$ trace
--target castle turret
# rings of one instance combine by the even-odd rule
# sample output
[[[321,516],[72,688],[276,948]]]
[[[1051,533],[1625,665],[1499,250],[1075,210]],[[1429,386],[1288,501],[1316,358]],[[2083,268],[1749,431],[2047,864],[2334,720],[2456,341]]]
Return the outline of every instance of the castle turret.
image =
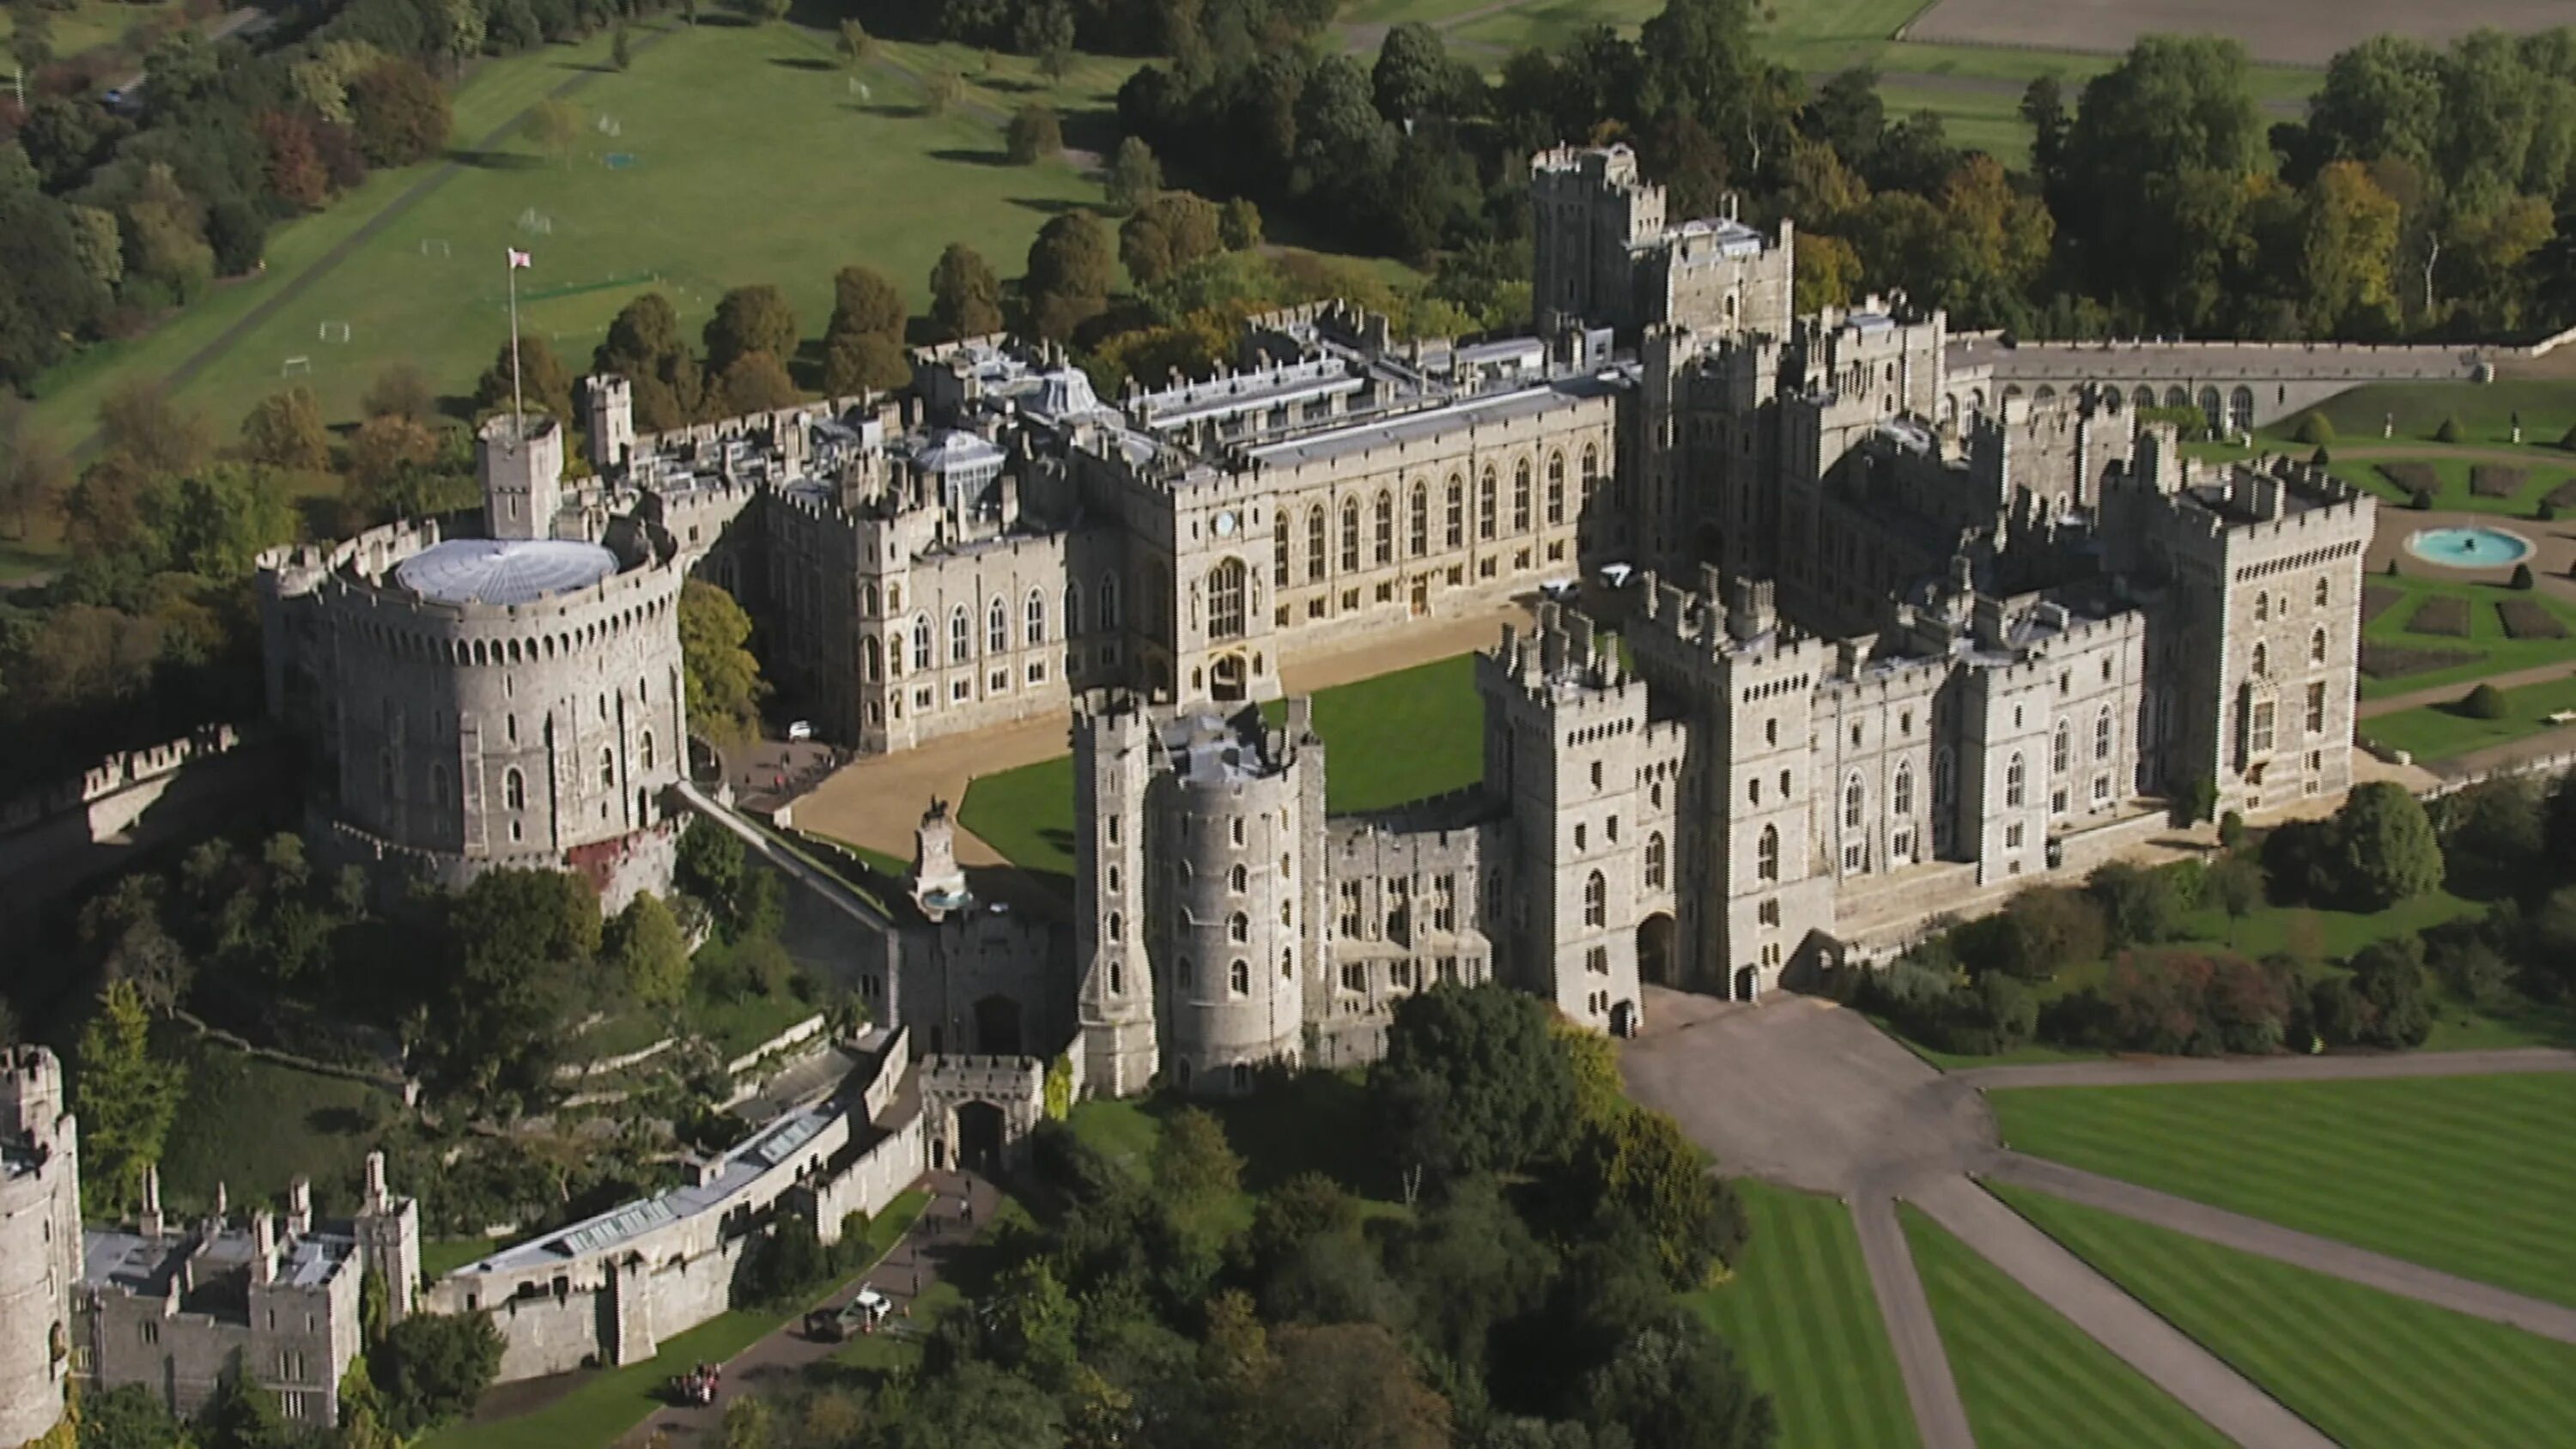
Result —
[[[66,1110],[60,1064],[48,1050],[26,1045],[0,1054],[0,1445],[33,1441],[53,1429],[63,1416],[71,1367],[69,1313],[80,1275],[82,1248],[76,1122]]]
[[[354,1227],[366,1271],[378,1274],[387,1287],[387,1323],[399,1322],[412,1311],[421,1277],[418,1208],[415,1198],[391,1194],[387,1184],[384,1154],[372,1151],[365,1157],[363,1194]]]
[[[635,442],[632,403],[632,386],[626,378],[612,374],[598,374],[587,379],[586,392],[589,457],[594,471],[605,475],[624,468]]]
[[[501,414],[486,421],[477,434],[477,465],[484,498],[487,530],[493,538],[505,540],[551,539],[554,520],[561,506],[564,441],[562,425],[550,416],[530,414]]]
[[[1077,717],[1074,734],[1076,773],[1076,899],[1088,905],[1076,921],[1076,962],[1081,973],[1077,1008],[1086,1062],[1085,1082],[1104,1095],[1123,1096],[1143,1091],[1158,1069],[1153,972],[1146,947],[1145,799],[1153,768],[1153,733],[1140,708],[1123,701]]]

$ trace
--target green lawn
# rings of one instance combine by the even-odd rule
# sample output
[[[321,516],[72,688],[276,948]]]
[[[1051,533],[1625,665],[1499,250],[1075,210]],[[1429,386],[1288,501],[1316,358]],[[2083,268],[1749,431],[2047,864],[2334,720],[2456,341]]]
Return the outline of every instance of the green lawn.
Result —
[[[546,1407],[513,1419],[450,1426],[416,1442],[421,1449],[604,1449],[662,1406],[668,1380],[700,1363],[726,1361],[794,1316],[728,1311],[702,1325],[664,1340],[657,1356],[647,1362],[590,1372],[586,1381]]]
[[[1919,1441],[1849,1211],[1835,1200],[1741,1179],[1733,1184],[1750,1220],[1751,1238],[1743,1263],[1723,1286],[1690,1295],[1689,1302],[1725,1336],[1763,1390],[1771,1395],[1782,1421],[1781,1449],[1902,1449]]]
[[[432,1282],[466,1265],[477,1261],[506,1246],[508,1240],[500,1238],[466,1237],[425,1240],[420,1248],[420,1269],[423,1282]]]
[[[2387,505],[2403,506],[2411,502],[2411,494],[2396,482],[2387,465],[2419,462],[2431,465],[2439,485],[2432,495],[2432,507],[2442,510],[2488,513],[2529,520],[2540,502],[2568,477],[2568,467],[2538,458],[2523,467],[2524,476],[2516,492],[2508,497],[2483,496],[2472,491],[2473,473],[2481,460],[2466,458],[2439,448],[2426,448],[2420,453],[2384,458],[2335,458],[2326,469],[2333,476],[2368,491]],[[2391,527],[2402,526],[2405,521],[2401,516],[2387,519]]]
[[[2489,746],[2508,743],[2557,726],[2548,716],[2576,708],[2576,676],[2504,690],[2509,711],[2499,720],[2472,717],[2456,702],[2415,707],[2368,720],[2361,726],[2364,736],[2388,748],[2407,751],[2418,763],[2437,761]]]
[[[129,3],[125,0],[80,0],[69,9],[50,12],[52,46],[57,61],[70,60],[88,51],[123,39],[129,32],[176,12],[175,0],[148,0],[144,3]],[[0,8],[0,50],[15,31],[14,8]],[[14,73],[0,69],[0,76]],[[32,76],[28,90],[35,90]]]
[[[2355,387],[2316,407],[2335,426],[2338,444],[2381,444],[2383,431],[2393,419],[2394,442],[2430,442],[2444,418],[2456,417],[2462,426],[2462,444],[2510,446],[2512,417],[2518,412],[2525,426],[2525,445],[2554,444],[2576,421],[2576,383],[2516,380],[2479,384],[2462,381],[2379,383]],[[2304,410],[2260,430],[2260,436],[2284,443],[2294,438]]]
[[[302,1174],[314,1180],[326,1211],[346,1211],[348,1199],[330,1199],[343,1183],[355,1184],[364,1155],[377,1143],[382,1124],[401,1112],[399,1097],[388,1089],[345,1078],[305,1071],[258,1059],[209,1040],[190,1040],[184,1048],[190,1067],[177,1119],[160,1162],[165,1201],[174,1214],[208,1208],[220,1183],[237,1212],[261,1202],[281,1204],[292,1178]],[[133,1206],[99,1201],[90,1206],[101,1215],[121,1215]]]
[[[2185,1445],[2224,1449],[2224,1437],[1914,1208],[1904,1206],[1904,1229],[1979,1449],[2130,1449],[2181,1449]]]
[[[2021,1089],[1988,1094],[2004,1138],[2015,1149],[2536,1296],[2576,1304],[2576,1236],[2566,1229],[2564,1205],[2576,1190],[2576,1157],[2565,1150],[2569,1122],[2576,1119],[2576,1075],[2538,1074],[2376,1081]]]
[[[2395,588],[2406,596],[2364,625],[2364,640],[2414,648],[2464,653],[2474,657],[2453,665],[2386,678],[2363,676],[2360,697],[2370,699],[2456,685],[2462,690],[2491,675],[2576,659],[2576,608],[2548,591],[2515,591],[2500,585],[2405,575],[2374,574],[2365,581],[2368,589]],[[2510,638],[2495,605],[2518,599],[2537,603],[2569,630],[2567,638]],[[2408,629],[2423,601],[2436,597],[2460,598],[2469,602],[2469,632],[2466,636],[2420,633]],[[2386,716],[2362,722],[2361,733],[2377,739]]]
[[[1474,784],[1482,773],[1482,706],[1473,684],[1474,655],[1461,655],[1316,692],[1315,727],[1327,746],[1327,809],[1334,813],[1368,812]],[[1025,871],[1070,881],[1074,868],[1074,781],[1071,757],[1065,756],[975,778],[960,808],[959,822]],[[1284,706],[1276,701],[1264,710],[1274,720],[1284,716]]]
[[[2174,1231],[2028,1191],[2001,1188],[1997,1193],[2056,1239],[2348,1449],[2417,1449],[2437,1445],[2526,1446],[2576,1442],[2576,1347],[2196,1239]]]

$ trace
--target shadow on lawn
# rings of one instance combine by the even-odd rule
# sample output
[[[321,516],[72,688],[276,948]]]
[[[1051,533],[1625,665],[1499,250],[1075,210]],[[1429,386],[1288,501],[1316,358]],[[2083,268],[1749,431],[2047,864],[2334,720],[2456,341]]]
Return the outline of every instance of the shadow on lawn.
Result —
[[[1049,216],[1056,216],[1075,211],[1091,209],[1080,202],[1054,198],[1012,198],[1011,204]]]
[[[956,148],[946,148],[929,151],[928,155],[937,160],[966,164],[999,167],[1010,163],[1006,152],[995,150]]]
[[[532,171],[548,165],[544,158],[520,152],[472,149],[452,149],[447,154],[446,159],[456,164],[491,171]]]
[[[841,69],[836,63],[816,57],[772,57],[769,62],[773,66],[806,72],[825,73]]]

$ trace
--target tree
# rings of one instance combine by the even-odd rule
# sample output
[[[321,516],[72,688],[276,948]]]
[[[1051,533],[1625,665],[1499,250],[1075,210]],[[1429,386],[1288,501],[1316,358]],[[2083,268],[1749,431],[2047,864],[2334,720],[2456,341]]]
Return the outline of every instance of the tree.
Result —
[[[1077,37],[1077,26],[1072,6],[1065,0],[1036,0],[1022,10],[1014,37],[1014,47],[1022,54],[1036,58],[1050,80],[1060,79],[1069,63]]]
[[[1395,25],[1386,32],[1372,74],[1372,87],[1377,110],[1389,121],[1402,124],[1417,117],[1444,111],[1451,91],[1453,71],[1439,32],[1426,22],[1412,21]]]
[[[718,405],[727,416],[772,411],[795,406],[803,397],[779,359],[766,352],[754,351],[736,356],[717,379]]]
[[[498,1372],[504,1344],[490,1317],[482,1313],[443,1316],[416,1310],[387,1331],[382,1341],[369,1349],[367,1360],[372,1378],[382,1392],[394,1427],[407,1436],[465,1417]]]
[[[539,101],[529,112],[522,133],[542,151],[561,160],[569,168],[573,152],[581,134],[581,112],[569,101],[551,97]]]
[[[1001,330],[999,278],[979,254],[962,243],[951,243],[945,248],[932,273],[930,283],[933,300],[931,318],[940,334],[950,338],[985,336]]]
[[[1446,1449],[1451,1442],[1449,1404],[1424,1381],[1411,1356],[1385,1327],[1372,1323],[1287,1326],[1268,1336],[1272,1362],[1248,1408],[1249,1438],[1239,1441],[1257,1449]]]
[[[2336,439],[2336,431],[2330,419],[2321,412],[2312,410],[2301,416],[2296,433],[2296,440],[2304,444],[2322,447],[2332,444]]]
[[[1179,1214],[1189,1215],[1232,1198],[1240,1189],[1241,1159],[1234,1154],[1217,1119],[1203,1109],[1187,1106],[1169,1117],[1156,1141],[1152,1159],[1152,1175],[1156,1188]]]
[[[185,1076],[184,1068],[156,1059],[150,1039],[150,1018],[139,990],[131,980],[112,980],[100,994],[97,1010],[82,1031],[77,1054],[76,1103],[82,1130],[83,1176],[102,1202],[118,1210],[139,1199],[144,1169],[158,1161],[177,1113]]]
[[[2376,335],[2396,327],[2398,308],[2393,272],[2399,241],[2400,208],[2357,161],[2339,160],[2326,165],[2301,195],[2304,206],[2301,279],[2308,291],[2301,318],[2310,336]]]
[[[577,416],[573,401],[574,378],[543,335],[528,335],[520,337],[515,349],[507,338],[498,345],[493,361],[478,380],[474,402],[479,413],[507,412],[518,398],[532,410],[568,423]],[[516,364],[516,387],[512,368]]]
[[[2063,967],[2100,958],[2105,947],[2106,933],[2100,910],[2080,892],[2068,888],[2043,886],[2024,890],[2015,895],[1980,939],[1988,942],[1981,962],[2027,980],[2047,980]]]
[[[435,79],[416,62],[392,58],[359,75],[349,85],[349,97],[359,149],[372,167],[404,166],[436,155],[445,146],[453,123],[448,97]]]
[[[827,341],[822,382],[824,394],[837,397],[902,388],[911,381],[911,366],[898,340],[879,333],[864,333],[833,337]]]
[[[1262,217],[1258,206],[1248,198],[1237,197],[1227,200],[1223,205],[1220,217],[1220,235],[1226,250],[1239,252],[1255,250],[1262,245],[1264,236]]]
[[[1577,1098],[1571,1064],[1550,1035],[1547,1008],[1533,997],[1490,984],[1467,988],[1438,987],[1400,1001],[1388,1031],[1386,1055],[1371,1073],[1370,1090],[1377,1120],[1386,1134],[1391,1164],[1400,1174],[1424,1169],[1441,1179],[1469,1172],[1511,1172],[1563,1153],[1571,1137]]]
[[[680,602],[679,629],[687,688],[687,709],[691,733],[720,746],[738,745],[753,739],[758,727],[760,704],[769,691],[749,646],[751,620],[729,593],[708,582],[692,579],[684,583]]]
[[[34,515],[53,507],[72,481],[68,460],[35,433],[27,422],[27,406],[11,395],[0,393],[0,510],[13,518],[16,538],[27,538]]]
[[[632,58],[632,43],[628,25],[621,23],[614,29],[610,61],[616,70],[623,72],[631,68]]]
[[[2456,415],[2445,415],[2436,429],[2434,436],[2435,441],[2445,444],[2456,444],[2462,441],[2463,429]]]
[[[326,470],[331,462],[329,434],[322,421],[317,401],[309,389],[299,386],[263,399],[245,418],[242,428],[244,454],[253,460],[273,467],[302,471]]]
[[[1120,227],[1120,255],[1132,278],[1141,287],[1157,286],[1174,273],[1223,250],[1222,215],[1217,205],[1187,192],[1162,193],[1132,213]]]
[[[551,871],[506,868],[487,872],[444,902],[441,946],[450,963],[442,973],[445,988],[433,1003],[428,1046],[451,1083],[480,1093],[537,1091],[547,1082],[569,1018],[585,994],[582,988],[600,946],[601,924],[596,896],[582,876]]]
[[[2208,896],[2230,919],[2230,945],[2234,945],[2236,925],[2261,904],[2263,895],[2263,875],[2259,862],[2249,855],[2230,851],[2213,862],[2204,876],[2204,889]]]
[[[682,890],[719,910],[739,892],[748,862],[740,838],[707,817],[695,815],[681,835],[675,866],[675,883]]]
[[[1035,332],[1053,341],[1068,341],[1082,324],[1106,311],[1108,288],[1116,267],[1105,232],[1089,214],[1077,211],[1059,215],[1046,223],[1030,246],[1022,296]]]
[[[2393,1050],[2420,1046],[2430,1034],[2431,1016],[2425,999],[2420,940],[2409,938],[2400,941],[2375,943],[2352,961],[2352,985],[2365,1010],[2357,1040]]]
[[[2355,787],[2333,821],[2333,865],[2341,893],[2356,909],[2379,910],[2439,887],[2444,873],[2441,849],[2422,806],[2404,787],[2389,781],[2372,781]]]
[[[651,1007],[675,1007],[685,998],[691,962],[687,943],[669,907],[650,891],[640,892],[611,924],[609,957],[635,999]]]
[[[846,61],[854,67],[874,59],[877,52],[876,42],[860,21],[854,18],[846,18],[840,22],[838,46],[839,52]]]
[[[2468,692],[2459,705],[2460,712],[2469,718],[2492,721],[2506,719],[2511,711],[2510,704],[2504,692],[2491,683],[2481,682]]]
[[[1161,166],[1151,147],[1142,139],[1132,135],[1123,138],[1115,150],[1106,173],[1105,190],[1109,206],[1121,210],[1133,210],[1158,195],[1163,183]]]
[[[398,417],[425,424],[435,416],[437,408],[436,395],[426,375],[416,363],[398,360],[382,369],[361,398],[360,409],[365,418]]]
[[[923,113],[930,116],[945,115],[958,104],[963,94],[963,81],[955,71],[942,66],[933,69],[923,80]]]
[[[835,304],[827,329],[827,339],[871,333],[901,341],[909,313],[902,295],[884,275],[862,264],[842,267],[834,276]]]
[[[696,418],[704,400],[704,374],[682,336],[676,314],[666,297],[655,291],[637,298],[620,311],[593,357],[592,371],[623,376],[630,382],[636,423],[641,430],[658,431],[684,426]]]
[[[263,551],[294,539],[296,511],[277,477],[264,469],[224,463],[177,480],[156,496],[153,512],[171,566],[181,572],[225,582],[247,579]]]
[[[2087,880],[2086,892],[2100,908],[2110,944],[2117,946],[2144,945],[2163,941],[2177,934],[2185,902],[2179,899],[2171,873],[2160,869],[2146,869],[2117,860],[2097,868]]]
[[[201,416],[180,410],[161,386],[139,379],[120,384],[99,406],[98,421],[104,451],[127,460],[144,478],[173,479],[201,468],[211,455],[212,438]]]
[[[1050,107],[1033,102],[1022,106],[1012,117],[1006,130],[1006,155],[1013,164],[1028,165],[1054,157],[1062,151],[1064,144],[1060,122],[1055,111]]]
[[[1607,1128],[1587,1134],[1569,1166],[1568,1177],[1578,1197],[1596,1213],[1625,1213],[1645,1229],[1654,1241],[1662,1271],[1675,1290],[1688,1291],[1705,1286],[1714,1268],[1740,1251],[1747,1232],[1742,1213],[1730,1190],[1710,1173],[1707,1156],[1685,1138],[1670,1116],[1639,1108],[1619,1115]]]
[[[703,334],[708,375],[723,375],[743,355],[759,351],[777,361],[794,356],[799,335],[796,319],[782,292],[775,285],[762,284],[731,289],[722,296]]]
[[[351,436],[348,449],[349,476],[362,492],[380,500],[398,491],[405,474],[430,462],[437,455],[438,437],[419,421],[405,415],[391,414],[368,418]]]
[[[1609,1361],[1587,1375],[1583,1383],[1584,1422],[1624,1427],[1633,1443],[1671,1449],[1767,1449],[1777,1436],[1776,1415],[1768,1398],[1756,1390],[1722,1339],[1694,1314],[1675,1312],[1621,1342]]]

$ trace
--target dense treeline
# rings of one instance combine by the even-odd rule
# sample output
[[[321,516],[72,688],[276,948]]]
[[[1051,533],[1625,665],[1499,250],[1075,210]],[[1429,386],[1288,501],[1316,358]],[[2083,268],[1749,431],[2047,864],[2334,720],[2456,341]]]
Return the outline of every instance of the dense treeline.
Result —
[[[1735,192],[1749,220],[1796,219],[1803,304],[1813,306],[1890,288],[1950,309],[1957,323],[2069,336],[2143,332],[2256,337],[2479,335],[2555,328],[2576,315],[2576,32],[2466,37],[2447,50],[2381,37],[2338,56],[2305,120],[2266,123],[2241,45],[2213,38],[2151,37],[2071,98],[2043,79],[2023,99],[2036,142],[2027,174],[1951,144],[1937,114],[1888,115],[1870,72],[1847,72],[1815,87],[1764,57],[1754,41],[1752,0],[1673,0],[1633,41],[1597,28],[1554,50],[1522,50],[1489,82],[1420,23],[1393,27],[1373,62],[1302,43],[1303,8],[1247,4],[1159,7],[1161,62],[1142,68],[1120,92],[1120,121],[1185,176],[1221,195],[1245,195],[1337,246],[1422,259],[1512,247],[1526,235],[1525,157],[1556,140],[1629,140],[1669,186],[1675,215],[1714,213]],[[1009,45],[1037,31],[999,19],[1048,9],[986,0],[932,10],[953,35]]]
[[[91,339],[135,333],[155,315],[198,296],[214,278],[244,274],[260,265],[268,228],[278,220],[320,208],[378,168],[410,164],[438,154],[450,139],[447,82],[472,60],[590,34],[659,0],[353,0],[309,27],[293,12],[256,49],[238,39],[209,44],[194,28],[169,33],[142,60],[140,89],[116,107],[100,103],[89,67],[32,61],[27,104],[0,96],[0,390],[26,390],[42,371]]]
[[[1434,989],[1399,1006],[1386,1057],[1362,1086],[1325,1072],[1265,1081],[1219,1116],[1165,1101],[1142,1106],[1160,1125],[1150,1151],[1114,1157],[1062,1123],[1040,1127],[1031,1175],[1013,1184],[1029,1211],[1007,1214],[986,1260],[948,1265],[975,1301],[938,1317],[922,1364],[860,1398],[835,1384],[728,1414],[726,1443],[743,1449],[1064,1449],[1068,1446],[1282,1449],[1759,1449],[1776,1441],[1772,1410],[1716,1334],[1681,1299],[1746,1247],[1730,1194],[1669,1120],[1622,1099],[1608,1040],[1556,1023],[1538,1000],[1490,986]]]
[[[2041,886],[2018,893],[2000,913],[1941,932],[1883,970],[1855,974],[1841,984],[1855,1004],[1888,1017],[1910,1036],[1939,1050],[1975,1055],[2005,1052],[2034,1040],[2078,1048],[2196,1054],[2355,1046],[2398,1050],[2423,1045],[2433,1029],[2439,991],[2457,1006],[2509,1018],[2576,1000],[2576,776],[2544,789],[2520,777],[2487,782],[2424,806],[2392,783],[2363,784],[2330,819],[2286,822],[2252,841],[2232,822],[2219,855],[2151,869],[2106,864],[2079,887]],[[2418,932],[2398,930],[2333,950],[2318,910],[2374,914],[2442,890],[2486,906]],[[2234,950],[2238,924],[2267,905],[2287,910],[2279,948],[2257,959]],[[2107,961],[2098,979],[2042,1000],[2061,972]],[[2224,945],[2211,938],[2210,918],[2224,920]]]

